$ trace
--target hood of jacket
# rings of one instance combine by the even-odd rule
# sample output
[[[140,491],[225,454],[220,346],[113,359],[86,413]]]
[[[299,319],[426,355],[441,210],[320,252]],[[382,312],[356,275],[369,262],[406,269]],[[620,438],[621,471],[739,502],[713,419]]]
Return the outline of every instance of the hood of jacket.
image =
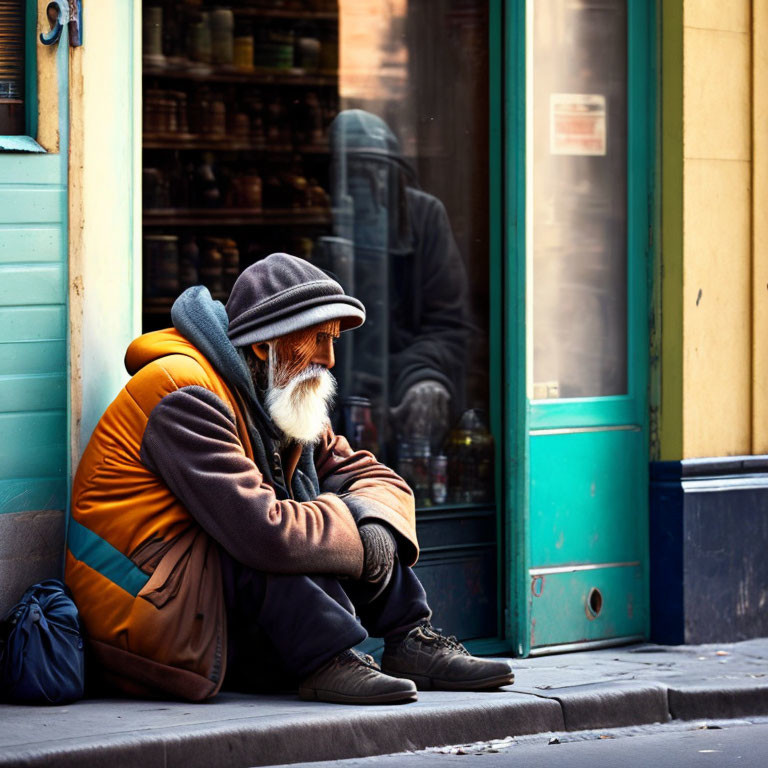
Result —
[[[232,391],[239,395],[251,417],[258,425],[257,429],[273,440],[278,439],[281,433],[267,413],[256,393],[250,373],[244,359],[228,338],[228,318],[223,303],[213,300],[205,286],[193,286],[182,293],[174,303],[171,313],[174,328],[147,333],[137,338],[129,345],[125,358],[125,368],[131,376],[154,360],[171,354],[185,354],[193,358],[202,354],[224,380]]]
[[[332,121],[329,132],[330,141],[334,150],[350,154],[376,156],[397,161],[402,159],[400,145],[395,135],[384,120],[369,112],[359,109],[341,111]]]

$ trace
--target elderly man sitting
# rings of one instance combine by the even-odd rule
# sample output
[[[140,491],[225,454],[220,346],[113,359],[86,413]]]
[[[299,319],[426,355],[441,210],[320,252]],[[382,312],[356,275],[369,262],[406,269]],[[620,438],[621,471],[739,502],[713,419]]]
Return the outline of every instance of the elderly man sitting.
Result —
[[[333,340],[364,322],[365,308],[325,274],[305,261],[286,254],[273,254],[242,272],[225,307],[200,286],[189,289],[173,305],[174,328],[142,335],[129,346],[125,361],[131,378],[100,420],[79,465],[73,489],[66,572],[101,678],[129,693],[203,700],[219,692],[227,668],[250,671],[254,687],[265,681],[296,685],[302,698],[348,703],[396,702],[415,699],[417,689],[481,690],[511,683],[514,677],[506,661],[473,658],[459,643],[433,629],[425,592],[411,568],[418,555],[412,493],[404,481],[367,451],[355,451],[329,427],[328,410],[335,391]],[[367,637],[367,631],[386,640],[381,668],[353,648]]]

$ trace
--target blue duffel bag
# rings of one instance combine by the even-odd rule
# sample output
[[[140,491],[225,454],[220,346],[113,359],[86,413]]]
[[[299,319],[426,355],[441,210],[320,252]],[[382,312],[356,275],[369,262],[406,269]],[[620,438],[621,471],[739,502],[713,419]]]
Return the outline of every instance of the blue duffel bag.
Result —
[[[10,610],[0,624],[0,696],[7,702],[29,704],[63,704],[72,702],[83,697],[84,679],[84,646],[77,609],[64,584],[59,579],[47,579],[29,588],[18,603]]]

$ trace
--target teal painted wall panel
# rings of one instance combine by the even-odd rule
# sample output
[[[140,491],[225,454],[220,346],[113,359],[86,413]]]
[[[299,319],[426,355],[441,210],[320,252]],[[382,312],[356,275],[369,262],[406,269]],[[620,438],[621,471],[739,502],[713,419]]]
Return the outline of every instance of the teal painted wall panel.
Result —
[[[66,373],[67,364],[66,351],[66,343],[62,341],[46,341],[44,342],[27,342],[0,344],[0,375],[22,375],[35,374]],[[5,438],[0,433],[0,446]],[[0,405],[0,414],[3,406]]]
[[[67,405],[67,383],[66,376],[61,373],[27,376],[0,376],[0,408],[5,413],[28,411],[49,410],[54,408],[65,409]]]
[[[8,513],[43,510],[48,509],[63,509],[66,503],[67,492],[66,481],[62,478],[54,477],[52,478],[23,478],[11,480],[0,480],[0,513]]]
[[[35,187],[18,186],[14,187],[0,185],[0,224],[11,223],[15,224],[26,223],[57,223],[62,221],[65,208],[66,193],[64,188],[52,188],[43,186]]]
[[[6,480],[24,477],[65,477],[67,465],[66,444],[66,410],[38,413],[5,413],[0,415],[0,480]]]
[[[50,304],[63,304],[66,298],[66,270],[62,263],[39,265],[0,265],[0,306],[12,306]]]
[[[6,225],[0,227],[0,264],[7,263],[16,263],[65,261],[64,242],[60,226],[45,226],[33,225],[25,227]]]
[[[29,185],[61,185],[61,163],[60,158],[57,154],[21,155],[14,153],[0,153],[0,190],[6,185],[18,184]]]
[[[531,464],[538,469],[531,477],[530,513],[532,525],[536,533],[531,542],[531,567],[539,567],[578,563],[601,563],[640,560],[643,553],[643,543],[639,534],[647,493],[639,468],[644,465],[644,435],[639,429],[635,431],[606,431],[560,434],[532,435],[530,440]]]
[[[58,153],[0,153],[0,513],[66,508],[68,485],[68,457],[67,262],[68,258],[67,211],[69,100],[68,74],[69,62],[68,32],[66,26],[58,45],[52,49],[58,85],[59,147]],[[27,68],[28,86],[33,94],[37,73],[34,66]],[[35,4],[29,2],[30,37],[34,38]],[[36,51],[39,44],[36,39],[31,51]]]
[[[0,307],[0,343],[9,342],[56,340],[64,340],[66,336],[66,308],[62,305],[44,306]]]

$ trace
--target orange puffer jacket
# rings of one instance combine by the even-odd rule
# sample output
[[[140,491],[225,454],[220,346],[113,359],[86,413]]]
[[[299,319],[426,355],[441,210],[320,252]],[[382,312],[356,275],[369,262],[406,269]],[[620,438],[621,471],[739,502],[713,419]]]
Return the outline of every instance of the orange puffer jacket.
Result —
[[[364,556],[357,527],[364,518],[386,521],[397,532],[401,558],[411,565],[417,558],[413,496],[404,481],[366,452],[353,452],[345,440],[329,430],[313,453],[320,493],[309,501],[295,501],[291,493],[291,478],[303,451],[295,445],[284,458],[289,498],[267,482],[255,462],[242,403],[202,353],[174,329],[144,335],[132,343],[125,358],[131,378],[99,421],[78,467],[73,488],[65,577],[77,603],[91,650],[107,681],[130,693],[204,700],[219,691],[226,667],[226,621],[219,555],[220,546],[249,568],[278,572],[321,572],[360,578]],[[168,473],[147,446],[153,418],[164,411],[184,419],[202,402],[201,418],[189,430],[197,458],[193,473]],[[185,396],[193,406],[172,411]]]

